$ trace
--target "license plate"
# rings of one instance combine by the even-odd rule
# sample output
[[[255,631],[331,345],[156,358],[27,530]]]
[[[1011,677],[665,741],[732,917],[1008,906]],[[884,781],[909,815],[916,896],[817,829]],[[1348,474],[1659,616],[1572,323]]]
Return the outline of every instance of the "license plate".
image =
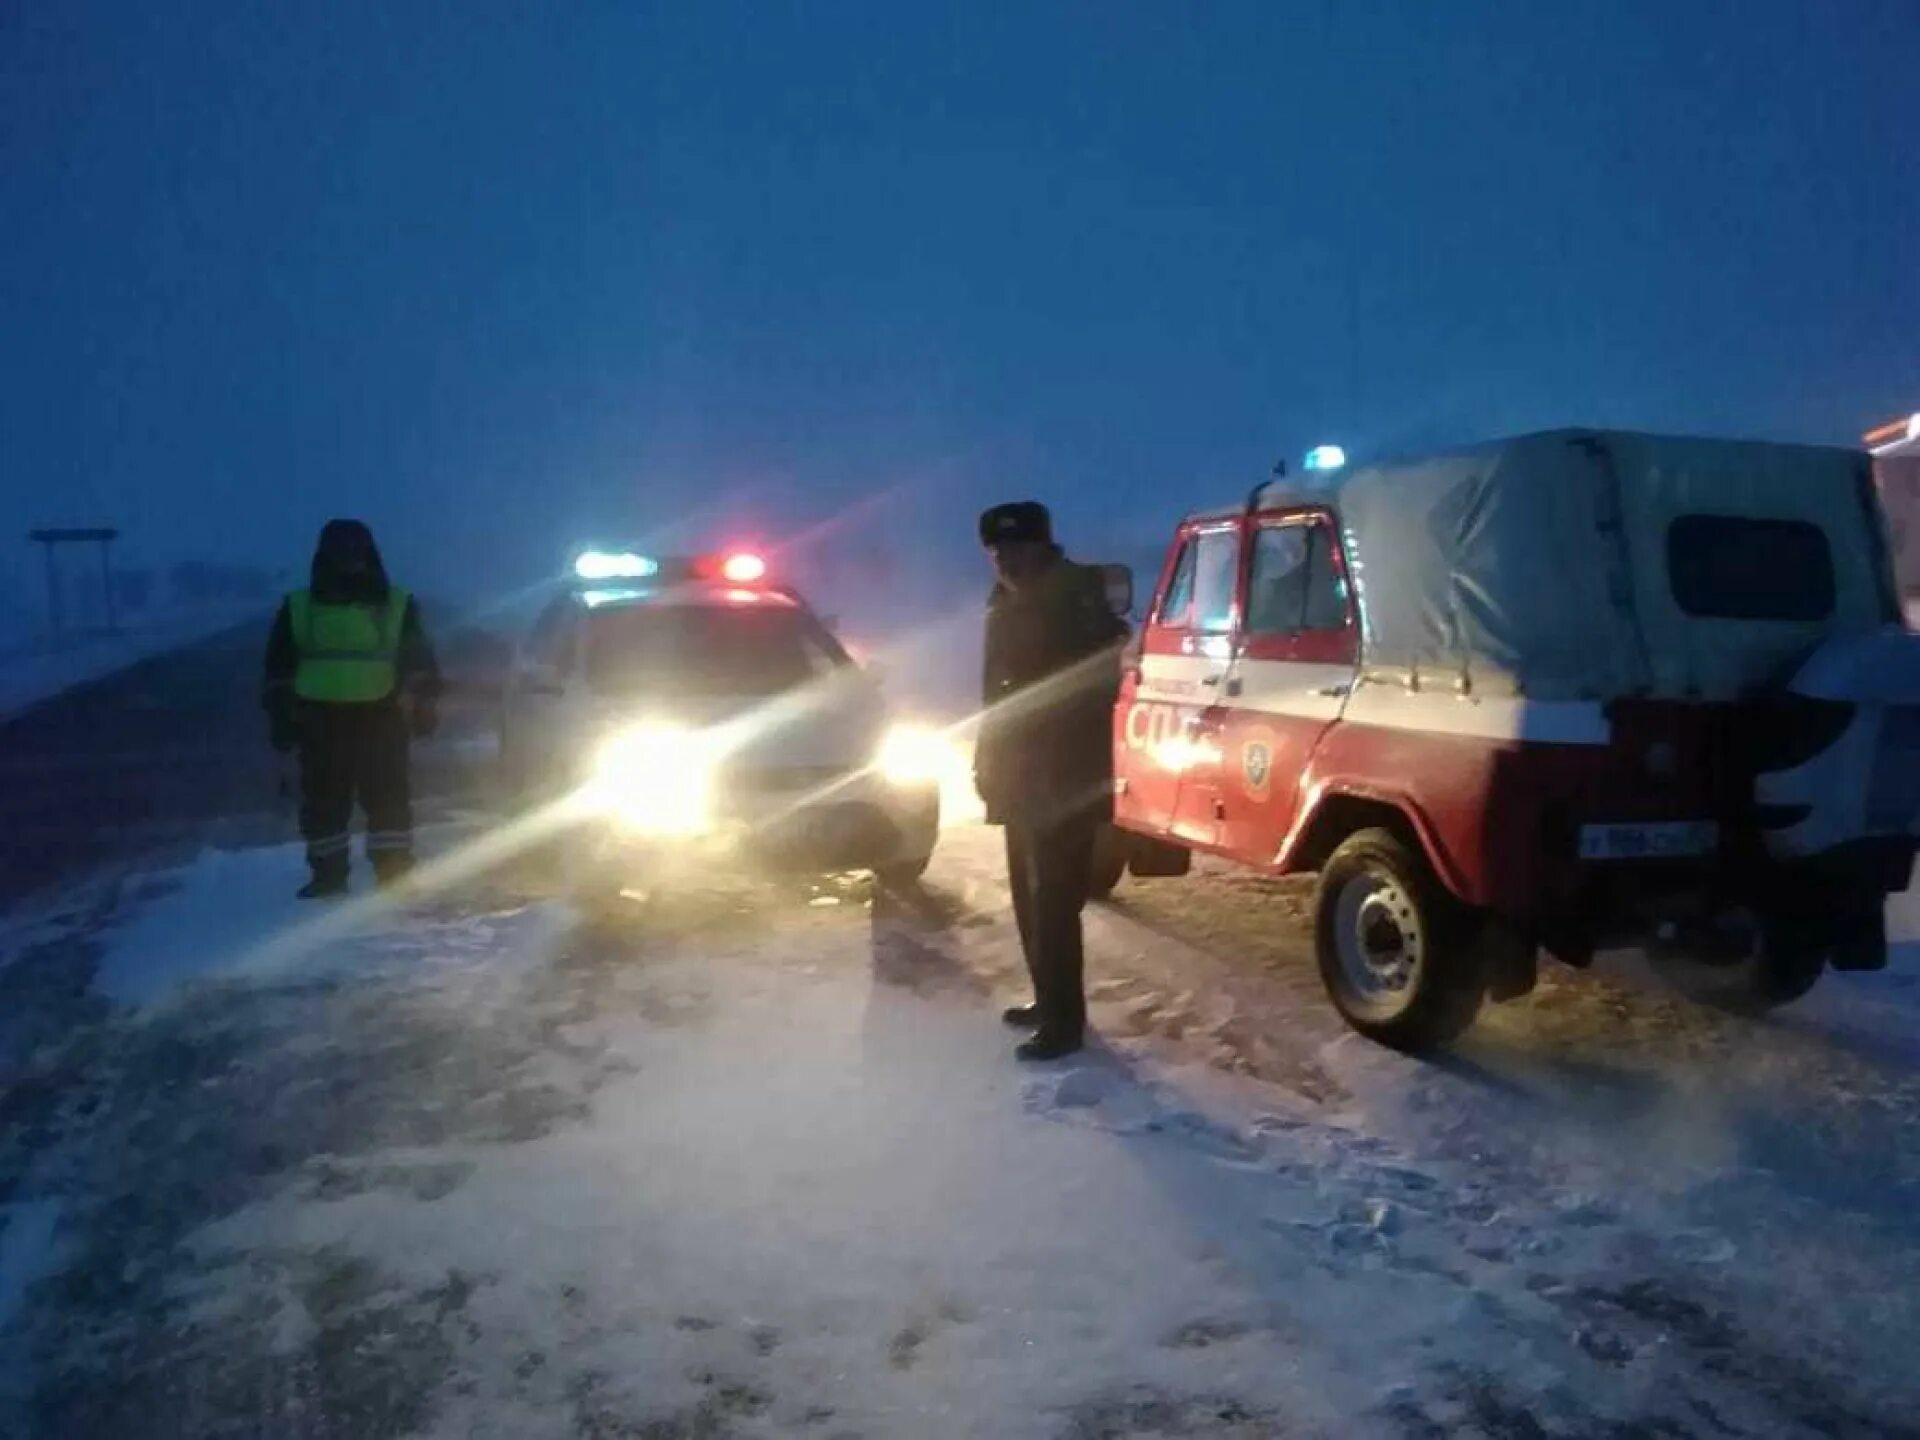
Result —
[[[1596,824],[1583,826],[1580,832],[1580,857],[1593,861],[1657,859],[1693,857],[1709,854],[1717,848],[1719,836],[1718,827],[1714,822],[1684,821],[1678,822]]]

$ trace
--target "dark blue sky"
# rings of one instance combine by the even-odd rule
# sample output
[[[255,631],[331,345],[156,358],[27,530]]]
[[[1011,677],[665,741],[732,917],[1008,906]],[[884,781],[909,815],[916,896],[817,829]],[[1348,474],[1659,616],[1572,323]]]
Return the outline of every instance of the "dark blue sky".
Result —
[[[345,511],[373,522],[397,566],[432,586],[481,592],[528,580],[589,531],[643,531],[693,511],[695,533],[788,530],[871,500],[837,532],[897,540],[916,574],[966,574],[976,506],[1014,493],[1046,497],[1081,551],[1150,548],[1179,510],[1240,494],[1278,456],[1325,438],[1394,450],[1570,421],[1848,441],[1869,421],[1920,405],[1920,7],[1911,0],[1308,0],[1206,5],[496,4],[114,5],[10,5],[0,20],[0,524],[118,520],[145,554],[303,559],[319,521]]]

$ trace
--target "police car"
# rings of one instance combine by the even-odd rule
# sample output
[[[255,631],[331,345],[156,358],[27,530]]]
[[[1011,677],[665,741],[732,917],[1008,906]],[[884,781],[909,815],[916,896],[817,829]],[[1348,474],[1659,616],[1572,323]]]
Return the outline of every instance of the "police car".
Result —
[[[857,664],[795,590],[772,579],[764,557],[748,552],[674,559],[596,549],[576,558],[572,582],[540,615],[518,656],[500,719],[500,756],[511,782],[550,799],[565,816],[570,879],[576,898],[592,909],[684,866],[753,860],[818,871],[867,868],[889,884],[910,884],[928,865],[939,827],[939,783],[951,749],[939,731],[895,722],[872,675]]]

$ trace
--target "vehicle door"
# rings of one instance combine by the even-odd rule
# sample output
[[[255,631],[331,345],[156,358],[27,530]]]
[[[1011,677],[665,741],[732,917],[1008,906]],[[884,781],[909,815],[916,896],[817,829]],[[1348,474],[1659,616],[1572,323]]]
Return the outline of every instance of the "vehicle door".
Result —
[[[1122,788],[1116,800],[1118,817],[1135,827],[1197,843],[1211,843],[1215,825],[1200,731],[1205,711],[1225,677],[1230,658],[1241,520],[1236,518],[1191,522],[1178,535],[1176,553],[1141,638],[1137,681],[1132,682],[1122,718]]]
[[[1339,718],[1355,680],[1359,653],[1358,632],[1336,529],[1326,511],[1257,515],[1252,522],[1240,604],[1242,621],[1218,719],[1207,722],[1217,761],[1221,849],[1252,864],[1270,865],[1295,820],[1300,800],[1300,779],[1322,735]]]

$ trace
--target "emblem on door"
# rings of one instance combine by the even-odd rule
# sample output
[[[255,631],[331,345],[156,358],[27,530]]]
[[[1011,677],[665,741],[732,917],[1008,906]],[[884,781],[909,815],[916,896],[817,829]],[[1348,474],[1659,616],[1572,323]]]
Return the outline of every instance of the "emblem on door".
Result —
[[[1268,798],[1272,776],[1273,758],[1272,736],[1268,732],[1260,731],[1249,737],[1243,744],[1241,750],[1241,763],[1243,786],[1248,796],[1257,801],[1263,801]]]

